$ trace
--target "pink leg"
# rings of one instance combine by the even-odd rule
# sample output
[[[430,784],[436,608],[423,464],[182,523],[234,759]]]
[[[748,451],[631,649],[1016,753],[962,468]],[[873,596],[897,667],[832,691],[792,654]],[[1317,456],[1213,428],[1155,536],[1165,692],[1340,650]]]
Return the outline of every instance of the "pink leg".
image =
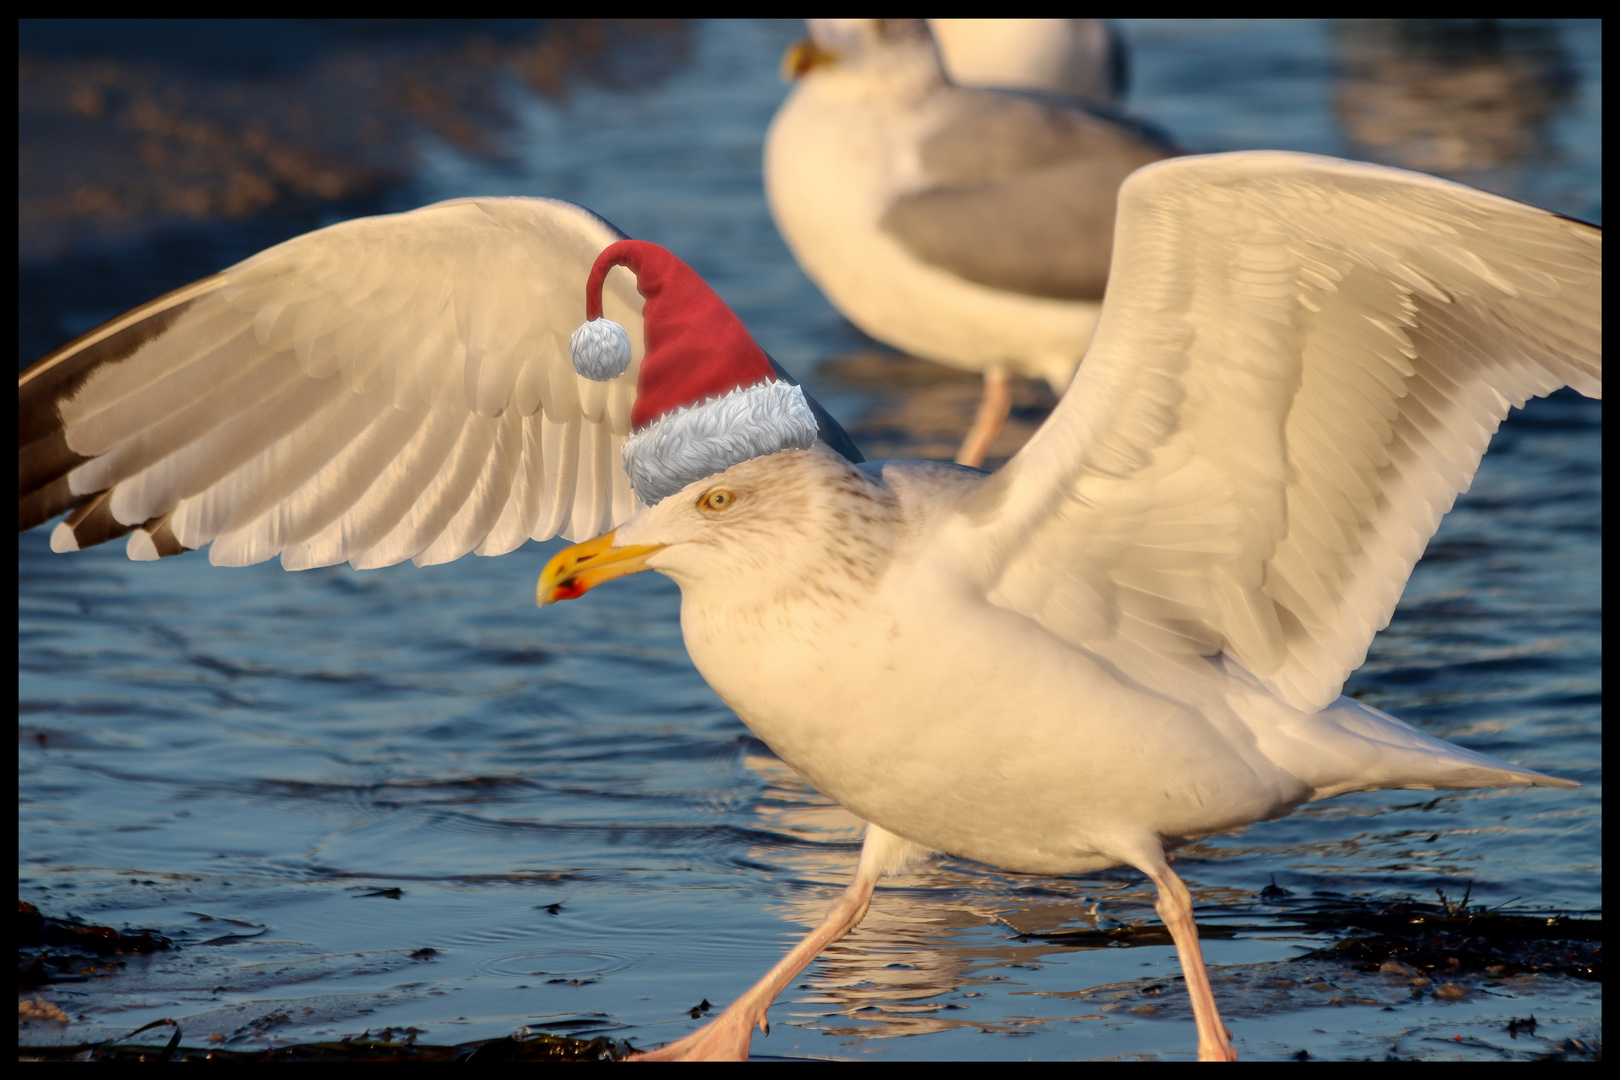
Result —
[[[754,1026],[768,1034],[767,1011],[779,992],[825,949],[857,926],[867,912],[877,879],[888,873],[897,871],[923,851],[874,826],[869,826],[856,876],[822,922],[764,976],[712,1022],[688,1036],[658,1048],[626,1059],[635,1061],[694,1060],[747,1060]]]
[[[956,460],[958,464],[980,467],[1009,415],[1011,400],[1008,376],[1003,369],[993,368],[986,371],[984,391],[973,424],[963,442]]]
[[[1158,887],[1157,911],[1169,930],[1176,946],[1190,997],[1199,1036],[1199,1059],[1206,1061],[1235,1061],[1237,1056],[1218,1014],[1210,981],[1202,958],[1189,890],[1161,857],[1155,866],[1142,867]]]

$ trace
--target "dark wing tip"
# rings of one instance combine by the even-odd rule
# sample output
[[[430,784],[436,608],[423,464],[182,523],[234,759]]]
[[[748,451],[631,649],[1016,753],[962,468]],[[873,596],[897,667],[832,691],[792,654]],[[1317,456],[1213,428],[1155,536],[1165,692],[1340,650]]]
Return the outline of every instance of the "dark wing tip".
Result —
[[[60,403],[71,399],[97,370],[126,360],[171,329],[180,317],[223,275],[212,275],[138,306],[61,346],[19,373],[19,531],[26,531],[78,506],[89,517],[70,520],[76,536],[85,521],[80,548],[115,538],[131,530],[108,519],[101,525],[96,508],[105,504],[105,493],[72,493],[66,475],[91,458],[74,452],[65,441]]]

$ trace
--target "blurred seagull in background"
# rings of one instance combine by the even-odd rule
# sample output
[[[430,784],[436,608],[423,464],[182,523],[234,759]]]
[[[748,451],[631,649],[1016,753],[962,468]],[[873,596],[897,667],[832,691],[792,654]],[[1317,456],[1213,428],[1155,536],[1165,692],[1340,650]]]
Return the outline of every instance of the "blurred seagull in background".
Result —
[[[1167,856],[1188,841],[1286,815],[1307,802],[1368,789],[1578,786],[1431,737],[1340,692],[1389,618],[1413,567],[1511,407],[1565,385],[1601,394],[1601,232],[1581,223],[1429,176],[1299,154],[1256,152],[1173,159],[1140,169],[1120,190],[1114,275],[1092,347],[1064,398],[1029,443],[993,476],[939,462],[864,462],[842,432],[762,350],[707,285],[666,249],[625,237],[583,208],[542,199],[469,199],[337,225],[294,239],[128,313],[49,355],[19,375],[20,529],[60,516],[51,546],[67,552],[125,534],[138,560],[209,545],[212,563],[377,566],[507,552],[526,540],[619,527],[555,554],[537,582],[540,604],[574,598],[623,575],[655,569],[680,585],[682,637],[703,679],[784,762],[869,825],[853,882],[816,929],[710,1024],[646,1057],[745,1058],[773,1000],[823,949],[861,923],[879,879],[937,851],[1024,873],[1075,874],[1126,864],[1148,875],[1183,968],[1203,1060],[1235,1057],[1201,954],[1191,896]]]
[[[1058,94],[1108,106],[1116,104],[1126,89],[1128,74],[1123,40],[1104,19],[927,19],[948,79],[957,86],[1013,89]]]
[[[1118,187],[1133,170],[1176,153],[1169,143],[1144,128],[1073,99],[953,85],[945,75],[934,40],[922,20],[810,20],[811,37],[787,51],[783,73],[797,82],[771,123],[765,147],[765,184],[775,222],[800,265],[838,310],[869,336],[915,356],[985,374],[984,396],[956,461],[981,465],[1010,411],[1009,373],[1044,378],[1061,395],[1092,339],[1109,273]]]

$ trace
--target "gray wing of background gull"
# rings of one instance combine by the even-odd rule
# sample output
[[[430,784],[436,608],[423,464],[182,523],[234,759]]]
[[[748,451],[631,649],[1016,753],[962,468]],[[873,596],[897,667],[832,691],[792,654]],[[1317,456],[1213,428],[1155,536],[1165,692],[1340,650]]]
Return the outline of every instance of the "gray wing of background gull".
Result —
[[[627,518],[638,505],[621,462],[643,349],[641,299],[629,270],[610,271],[603,290],[605,314],[627,328],[633,363],[618,379],[595,383],[574,373],[568,337],[584,319],[584,283],[597,253],[625,235],[589,210],[553,199],[457,199],[401,214],[358,219],[300,236],[126,313],[45,357],[19,375],[19,530],[70,512],[51,537],[55,551],[80,550],[127,534],[130,558],[152,559],[206,546],[215,565],[246,565],[278,556],[289,570],[348,562],[358,568],[448,562],[467,553],[502,554],[531,539],[590,537]],[[826,442],[856,461],[860,457],[835,421],[812,403]]]
[[[919,146],[919,164],[930,185],[895,197],[880,219],[880,227],[919,259],[974,283],[1027,295],[1066,300],[1096,300],[1102,297],[1112,254],[1116,195],[1122,181],[1139,167],[1177,153],[1169,143],[1143,127],[1067,103],[1030,94],[951,88],[936,99],[937,122]]]

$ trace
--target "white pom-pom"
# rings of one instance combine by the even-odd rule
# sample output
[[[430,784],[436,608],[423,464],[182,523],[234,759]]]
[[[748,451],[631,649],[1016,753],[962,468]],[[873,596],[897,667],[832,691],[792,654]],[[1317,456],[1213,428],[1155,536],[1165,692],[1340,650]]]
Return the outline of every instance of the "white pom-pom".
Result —
[[[620,324],[605,317],[583,323],[570,337],[570,354],[573,367],[578,374],[593,381],[608,381],[624,373],[631,363],[632,347],[628,334]]]

